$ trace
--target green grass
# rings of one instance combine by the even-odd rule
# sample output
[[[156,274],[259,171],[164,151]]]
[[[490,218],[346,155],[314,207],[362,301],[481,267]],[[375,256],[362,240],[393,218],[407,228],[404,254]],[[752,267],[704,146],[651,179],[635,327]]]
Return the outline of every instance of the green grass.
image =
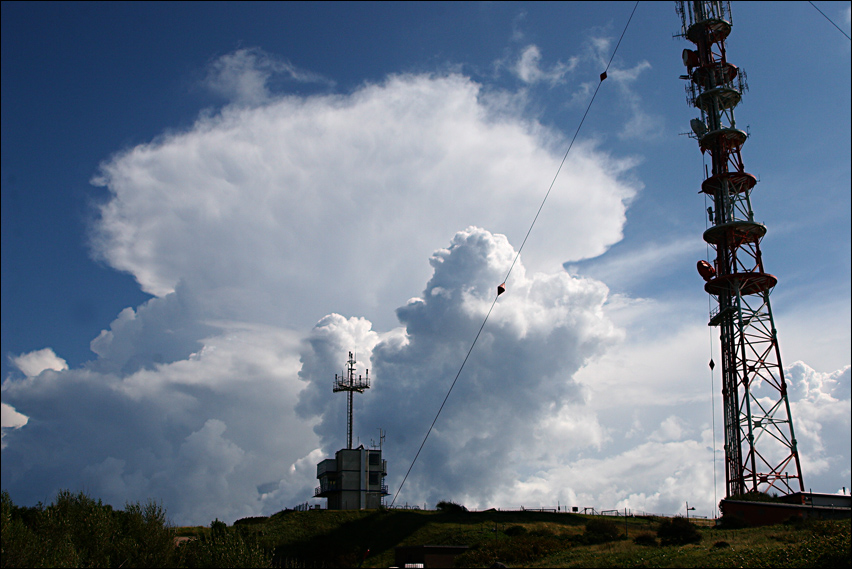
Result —
[[[536,565],[542,567],[850,567],[850,521],[832,521],[806,523],[793,526],[781,525],[733,530],[719,530],[711,528],[699,528],[703,538],[700,543],[677,546],[642,546],[625,541],[561,551],[537,561]]]
[[[719,531],[707,522],[697,522],[701,542],[684,545],[662,546],[652,540],[662,520],[650,518],[603,518],[614,523],[621,535],[614,541],[596,543],[586,532],[586,525],[594,516],[532,512],[481,512],[455,513],[403,510],[359,512],[320,511],[282,512],[262,523],[245,526],[241,531],[254,534],[260,545],[275,551],[276,562],[291,566],[348,566],[385,567],[394,565],[394,547],[401,545],[468,545],[470,550],[456,559],[458,567],[484,567],[498,560],[510,567],[850,567],[850,521],[821,522]],[[644,534],[644,542],[656,545],[638,545],[632,539]]]
[[[485,512],[401,510],[280,512],[267,518],[247,518],[229,527],[215,519],[208,527],[172,527],[158,504],[129,504],[119,511],[87,496],[63,491],[51,505],[25,508],[15,506],[6,492],[2,496],[2,567],[78,566],[91,567],[245,567],[264,566],[301,567],[393,567],[395,547],[407,545],[466,545],[469,549],[455,559],[457,567],[488,567],[496,561],[515,567],[850,567],[850,521],[814,522],[741,529],[717,529],[708,521],[692,520],[697,527],[663,518],[621,518],[545,512]],[[175,548],[175,537],[191,538]]]
[[[514,543],[517,547],[522,541],[539,540],[550,535],[582,535],[586,521],[584,516],[527,512],[490,512],[458,513],[406,510],[380,510],[365,512],[316,510],[304,512],[283,512],[269,518],[265,523],[242,526],[240,531],[253,536],[262,545],[275,551],[276,561],[298,564],[338,566],[388,567],[394,565],[394,547],[406,545],[466,545],[472,547],[486,548],[493,544]],[[512,526],[523,526],[528,532],[521,536],[509,537],[504,532]]]

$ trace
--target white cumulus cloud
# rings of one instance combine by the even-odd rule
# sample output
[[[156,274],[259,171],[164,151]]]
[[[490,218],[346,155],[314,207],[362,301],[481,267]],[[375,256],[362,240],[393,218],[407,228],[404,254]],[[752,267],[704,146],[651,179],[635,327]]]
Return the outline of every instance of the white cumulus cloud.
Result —
[[[264,511],[271,513],[312,496],[312,481],[293,467],[317,448],[318,441],[312,430],[312,422],[297,416],[293,407],[304,384],[298,377],[299,337],[292,332],[272,327],[232,324],[203,339],[199,351],[170,363],[157,363],[125,373],[86,368],[46,372],[29,379],[6,378],[2,396],[31,419],[27,425],[6,433],[2,464],[4,486],[24,504],[46,499],[62,488],[81,488],[119,507],[127,500],[161,499],[176,523],[208,523],[216,517],[230,520]],[[166,332],[149,320],[150,333],[156,336]]]
[[[67,362],[62,358],[56,355],[51,348],[45,348],[16,356],[11,358],[12,363],[27,377],[35,377],[47,370],[60,371],[68,369]]]
[[[492,111],[476,83],[461,75],[431,76],[394,76],[382,84],[365,86],[349,96],[284,97],[262,106],[225,108],[221,114],[200,119],[188,132],[170,135],[120,154],[103,164],[97,183],[105,185],[113,197],[103,206],[93,241],[97,254],[115,268],[132,273],[146,292],[162,297],[183,283],[201,305],[200,309],[219,318],[255,320],[309,326],[327,312],[375,317],[377,307],[401,305],[429,276],[418,261],[460,228],[475,224],[520,240],[561,158],[560,136],[501,108]],[[627,203],[638,187],[622,177],[633,164],[582,144],[575,146],[528,244],[527,266],[554,271],[562,262],[596,256],[620,239]],[[383,315],[378,323],[387,326],[394,324]]]

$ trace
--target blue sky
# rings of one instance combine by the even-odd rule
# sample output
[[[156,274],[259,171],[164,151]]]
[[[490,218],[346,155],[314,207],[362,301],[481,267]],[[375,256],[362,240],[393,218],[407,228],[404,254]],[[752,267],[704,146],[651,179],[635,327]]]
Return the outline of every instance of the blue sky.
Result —
[[[634,4],[630,3],[405,3],[94,4],[2,3],[2,401],[29,418],[27,424],[4,405],[3,482],[17,502],[43,501],[61,487],[86,488],[111,502],[159,496],[177,521],[197,523],[277,511],[311,496],[313,464],[345,441],[343,398],[333,398],[329,384],[353,348],[377,380],[356,411],[364,442],[380,426],[388,430],[389,484],[395,489],[460,360],[458,349],[480,310],[476,300],[520,243]],[[707,302],[694,262],[705,257],[702,154],[685,133],[695,112],[684,101],[678,18],[669,2],[640,4],[578,140],[522,256],[525,271],[498,306],[492,333],[429,446],[400,497],[414,504],[452,498],[480,507],[566,503],[674,512],[687,499],[712,514],[712,433],[708,361],[715,332],[706,328]],[[751,135],[742,152],[746,168],[761,180],[753,196],[756,217],[768,224],[763,260],[780,281],[772,297],[785,366],[797,385],[794,416],[805,456],[805,484],[826,492],[850,486],[850,42],[807,3],[736,3],[727,57],[747,72],[750,87],[735,115]],[[819,7],[849,34],[849,2],[820,2]],[[485,464],[504,464],[490,474],[462,466],[470,453]],[[192,500],[212,493],[219,501],[205,509]],[[67,461],[48,467],[61,448]],[[622,468],[637,480],[624,485]]]

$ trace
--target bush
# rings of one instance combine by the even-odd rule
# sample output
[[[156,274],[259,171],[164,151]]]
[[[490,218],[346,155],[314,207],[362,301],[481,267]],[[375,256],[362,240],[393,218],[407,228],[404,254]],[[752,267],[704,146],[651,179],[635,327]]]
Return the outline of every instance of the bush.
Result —
[[[720,519],[716,527],[718,529],[730,530],[741,529],[751,527],[750,523],[742,517],[730,515],[723,515]]]
[[[504,531],[505,535],[512,537],[521,535],[526,534],[528,530],[523,526],[515,525],[508,528]]]
[[[590,520],[586,524],[584,534],[584,541],[589,544],[605,543],[620,539],[621,535],[617,524],[611,520],[600,518],[595,518]]]
[[[633,540],[634,544],[642,546],[657,546],[658,544],[656,537],[653,533],[645,532],[634,537]]]
[[[663,545],[683,545],[689,543],[697,543],[701,541],[702,535],[694,524],[690,523],[687,519],[678,517],[662,521],[658,529],[657,534]]]
[[[765,492],[755,491],[751,491],[744,494],[734,495],[728,498],[729,500],[738,501],[762,502],[777,503],[783,503],[783,501],[777,494],[771,495]]]
[[[12,502],[8,493],[4,490],[0,496],[0,530],[2,546],[2,567],[30,567],[52,565],[57,567],[74,566],[75,559],[62,559],[68,555],[66,551],[61,551],[60,543],[48,544],[34,534],[31,528],[40,521],[43,508],[40,503],[37,508],[18,508]],[[47,557],[53,553],[52,559]]]
[[[230,530],[225,523],[216,519],[211,524],[210,535],[185,543],[181,548],[183,566],[191,568],[248,567],[270,567],[272,563],[272,555],[259,546],[252,538],[242,536],[232,528]]]
[[[63,489],[51,505],[45,507],[40,504],[34,508],[18,508],[12,502],[7,492],[2,492],[2,565],[22,567],[128,566],[173,567],[176,561],[172,531],[167,522],[164,510],[155,503],[127,505],[125,511],[117,510],[82,493],[75,494]]]
[[[159,504],[150,501],[143,505],[136,503],[130,503],[125,506],[125,510],[115,512],[119,524],[117,530],[123,550],[123,560],[117,560],[119,565],[124,560],[126,566],[159,567],[168,567],[174,565],[176,556],[174,548],[174,534],[167,519],[165,509]]]
[[[464,506],[451,501],[446,501],[442,500],[437,503],[436,509],[442,512],[449,513],[461,513],[468,512],[468,509]]]
[[[243,525],[247,525],[264,524],[269,518],[265,516],[259,516],[255,517],[248,517],[239,519],[234,522],[233,526]]]

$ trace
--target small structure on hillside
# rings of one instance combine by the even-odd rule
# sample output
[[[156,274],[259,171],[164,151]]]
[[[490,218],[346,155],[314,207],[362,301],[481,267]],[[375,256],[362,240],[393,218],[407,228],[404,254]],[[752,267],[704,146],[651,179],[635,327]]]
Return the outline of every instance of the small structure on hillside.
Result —
[[[321,484],[315,489],[315,497],[327,498],[327,508],[331,510],[346,510],[375,509],[381,507],[383,497],[388,494],[385,478],[387,474],[387,462],[382,457],[382,445],[384,438],[384,433],[380,431],[379,447],[367,449],[362,444],[358,448],[352,449],[353,415],[353,396],[355,392],[362,393],[370,387],[368,369],[364,377],[355,375],[355,358],[350,351],[346,374],[335,375],[333,392],[348,392],[347,417],[347,447],[336,452],[335,457],[321,461],[317,466],[317,478]]]
[[[724,499],[719,503],[724,517],[738,518],[749,525],[758,526],[775,524],[787,522],[791,520],[820,519],[852,519],[852,499],[849,495],[805,492],[799,492],[765,501],[740,500],[728,498]]]
[[[376,509],[382,505],[382,498],[389,493],[383,479],[387,474],[386,460],[382,460],[381,449],[365,449],[362,444],[358,449],[341,449],[335,453],[335,458],[322,460],[317,466],[317,474],[320,484],[315,491],[315,497],[324,497],[328,499],[328,510],[343,510]]]

